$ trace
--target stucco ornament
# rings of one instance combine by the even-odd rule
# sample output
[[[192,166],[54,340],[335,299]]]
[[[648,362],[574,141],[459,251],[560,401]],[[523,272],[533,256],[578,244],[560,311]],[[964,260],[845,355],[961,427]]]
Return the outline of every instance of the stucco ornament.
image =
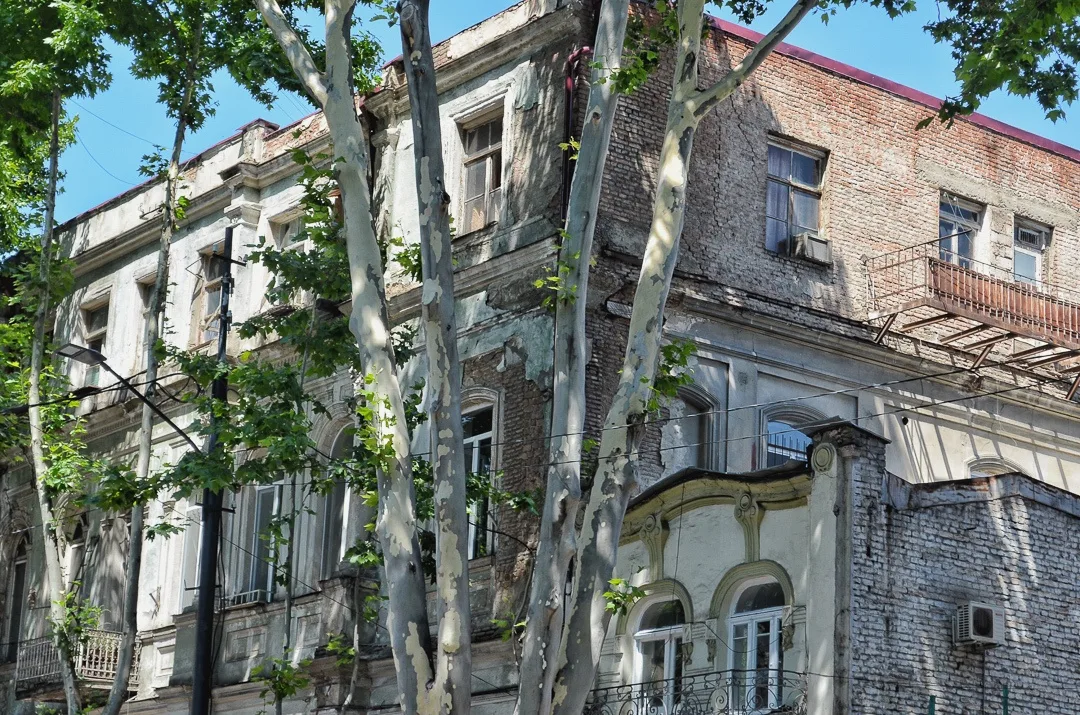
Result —
[[[745,561],[749,563],[760,559],[760,525],[764,514],[750,492],[742,492],[737,498],[735,505],[735,517],[743,528],[745,541]]]
[[[664,547],[669,531],[667,522],[663,520],[660,511],[646,516],[641,528],[641,540],[645,545],[648,552],[649,562],[649,572],[648,576],[650,582],[657,581],[664,578]]]
[[[811,457],[811,468],[816,473],[831,473],[835,467],[837,454],[835,446],[829,443],[823,443],[816,446],[813,451]]]

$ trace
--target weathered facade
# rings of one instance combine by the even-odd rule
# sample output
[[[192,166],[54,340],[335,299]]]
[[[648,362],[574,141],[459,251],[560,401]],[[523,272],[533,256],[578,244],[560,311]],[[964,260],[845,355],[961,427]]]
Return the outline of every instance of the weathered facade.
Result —
[[[704,712],[922,713],[933,695],[940,713],[997,712],[1006,685],[1015,711],[1073,712],[1069,684],[1080,666],[1072,615],[1080,470],[1076,377],[1080,372],[1080,298],[1064,287],[1080,280],[1080,152],[978,116],[916,131],[936,100],[786,44],[699,129],[691,171],[686,225],[665,329],[697,344],[694,383],[651,425],[639,456],[641,489],[626,518],[617,572],[647,595],[612,621],[591,706],[599,711],[699,708]],[[552,264],[562,201],[566,102],[587,90],[579,69],[577,93],[565,93],[568,56],[591,41],[589,12],[559,3],[524,2],[436,46],[445,154],[455,218],[458,310],[465,402],[478,467],[499,470],[503,489],[530,489],[544,483],[553,330],[535,282]],[[289,128],[256,121],[191,161],[185,180],[192,202],[172,248],[168,341],[180,346],[202,345],[215,300],[211,253],[230,224],[241,247],[264,237],[288,246],[299,215],[295,146],[315,154],[329,145],[322,118],[314,115]],[[663,64],[647,85],[621,102],[606,171],[590,293],[590,430],[595,436],[617,380],[664,122],[671,64]],[[153,272],[162,187],[145,184],[67,223],[63,230],[78,267],[76,290],[58,311],[57,337],[99,347],[120,374],[138,376],[145,281]],[[268,517],[289,506],[284,491],[269,486],[230,495],[223,544],[215,710],[251,714],[263,707],[251,670],[275,654],[287,623],[258,533]],[[311,687],[286,704],[286,712],[331,712],[342,702],[352,673],[326,652],[327,634],[350,630],[362,598],[379,584],[358,579],[340,561],[366,520],[358,500],[336,491],[300,519],[293,559],[298,586],[292,628],[297,658],[313,658]],[[148,505],[149,520],[180,519],[185,533],[147,543],[141,582],[139,671],[126,712],[186,712],[190,683],[198,503],[165,499]],[[49,692],[42,558],[28,473],[14,468],[3,475],[0,546],[4,707]],[[503,713],[513,698],[514,652],[490,623],[522,612],[534,521],[498,511],[492,533],[475,535],[473,578],[475,708]],[[417,227],[408,107],[401,71],[391,63],[382,89],[362,104],[371,122],[377,229],[415,242]],[[127,526],[122,516],[89,512],[79,524],[89,598],[104,607],[102,642],[117,628]],[[130,460],[138,437],[138,403],[122,392],[105,390],[84,403],[92,450]],[[355,711],[393,710],[398,696],[383,626],[369,626]],[[990,650],[954,642],[953,617],[969,601],[1004,609],[1003,646]],[[313,388],[336,407],[315,426],[319,445],[333,455],[350,420],[352,385],[343,374]],[[756,40],[752,32],[716,21],[706,44],[705,79],[721,75]],[[238,269],[232,313],[238,322],[265,309],[266,270],[251,264]],[[414,320],[420,311],[417,287],[391,274],[390,303],[395,320]],[[176,462],[187,445],[161,424],[155,434],[155,463]],[[79,366],[70,373],[75,384],[110,381]],[[279,348],[234,338],[235,352]],[[167,408],[182,427],[193,417],[172,402]]]

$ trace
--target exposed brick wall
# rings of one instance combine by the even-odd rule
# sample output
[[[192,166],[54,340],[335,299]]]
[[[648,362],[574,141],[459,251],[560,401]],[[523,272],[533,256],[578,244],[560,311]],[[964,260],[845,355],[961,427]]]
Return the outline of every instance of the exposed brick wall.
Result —
[[[893,489],[906,490],[917,496],[932,493],[933,500],[888,506],[882,500],[883,450],[868,437],[849,459],[852,492],[851,713],[926,713],[930,694],[937,696],[937,713],[1000,713],[1002,685],[1009,685],[1011,712],[1067,714],[1080,712],[1080,695],[1075,686],[1080,666],[1080,630],[1076,628],[1078,593],[1075,575],[1080,564],[1080,524],[1077,498],[1021,476],[998,477],[933,487],[905,485],[890,474],[885,477]],[[985,652],[952,643],[952,618],[958,604],[971,599],[1005,606],[1007,645]],[[1020,490],[1030,496],[1006,496]]]
[[[688,206],[674,291],[691,286],[722,303],[739,304],[807,325],[865,338],[873,334],[869,326],[859,328],[869,309],[865,258],[937,238],[938,203],[942,189],[987,205],[977,258],[989,261],[1007,273],[1011,270],[1013,215],[1028,215],[1054,225],[1043,279],[1065,286],[1075,285],[1080,269],[1080,163],[960,119],[950,128],[939,125],[916,131],[917,123],[932,113],[926,106],[795,58],[774,53],[738,91],[702,122],[695,139],[688,189]],[[641,90],[621,100],[605,177],[600,224],[606,227],[606,247],[640,257],[651,215],[652,197],[672,75],[672,59],[669,55]],[[767,252],[764,243],[768,136],[787,138],[827,152],[823,185],[821,229],[833,246],[833,265],[823,266]],[[744,40],[714,32],[704,44],[701,86],[725,73],[749,49]],[[892,347],[911,353],[915,349],[901,338]],[[950,362],[947,351],[933,358]],[[939,328],[954,332],[955,324]]]

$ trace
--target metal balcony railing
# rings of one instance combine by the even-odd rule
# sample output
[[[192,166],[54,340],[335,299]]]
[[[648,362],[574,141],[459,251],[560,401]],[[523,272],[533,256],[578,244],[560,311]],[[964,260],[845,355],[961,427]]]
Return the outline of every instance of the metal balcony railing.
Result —
[[[595,689],[590,694],[582,715],[759,715],[787,713],[794,715],[806,714],[807,679],[804,674],[784,671],[762,670],[758,671],[723,671],[639,684]]]
[[[111,686],[116,674],[122,633],[102,630],[89,630],[85,641],[79,647],[74,662],[77,679],[90,686]],[[28,687],[60,682],[59,654],[51,638],[46,637],[19,642],[16,664],[16,682],[19,687]],[[141,644],[136,640],[134,658],[128,684],[131,691],[137,689]]]
[[[925,306],[1009,332],[1017,336],[1039,340],[1075,350],[1080,349],[1080,292],[1049,283],[1022,280],[1008,269],[976,261],[940,248],[935,240],[867,259],[870,302],[869,320],[886,318]]]

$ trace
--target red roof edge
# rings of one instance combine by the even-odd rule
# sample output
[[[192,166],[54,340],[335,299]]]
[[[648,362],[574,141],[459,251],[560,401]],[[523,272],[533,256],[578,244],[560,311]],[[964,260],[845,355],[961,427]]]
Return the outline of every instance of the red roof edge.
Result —
[[[787,43],[780,43],[774,51],[778,54],[794,58],[830,72],[885,91],[936,111],[942,106],[942,100],[931,95],[835,60]],[[988,130],[1025,143],[1080,163],[1080,150],[978,113],[957,118]],[[729,35],[752,44],[758,43],[764,35],[748,28],[713,16],[707,16],[712,27]]]

